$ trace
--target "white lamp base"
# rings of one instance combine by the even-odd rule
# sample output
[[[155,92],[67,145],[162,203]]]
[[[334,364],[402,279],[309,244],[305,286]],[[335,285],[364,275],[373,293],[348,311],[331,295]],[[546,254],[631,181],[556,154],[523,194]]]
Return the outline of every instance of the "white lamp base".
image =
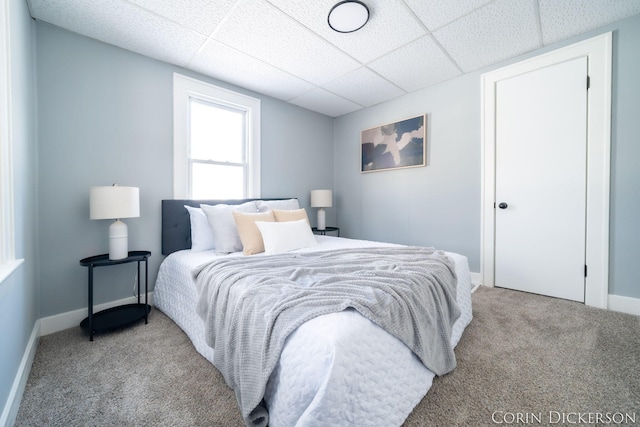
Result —
[[[324,209],[323,208],[319,208],[317,214],[317,229],[320,230],[325,230],[326,228],[326,214]]]
[[[128,231],[127,226],[123,221],[117,220],[111,224],[109,228],[109,260],[118,260],[128,258]]]

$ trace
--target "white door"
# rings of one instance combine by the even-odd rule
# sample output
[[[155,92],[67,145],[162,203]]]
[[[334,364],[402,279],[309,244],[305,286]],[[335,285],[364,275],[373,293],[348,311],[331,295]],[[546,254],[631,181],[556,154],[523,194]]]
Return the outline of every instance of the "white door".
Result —
[[[582,57],[497,82],[496,90],[495,251],[495,285],[502,287],[584,302],[585,283],[587,141],[587,57]]]

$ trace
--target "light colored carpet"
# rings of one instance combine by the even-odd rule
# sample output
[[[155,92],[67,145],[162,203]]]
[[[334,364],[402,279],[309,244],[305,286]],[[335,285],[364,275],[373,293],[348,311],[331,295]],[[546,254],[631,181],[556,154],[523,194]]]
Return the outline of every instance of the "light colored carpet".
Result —
[[[465,332],[456,350],[458,366],[452,373],[435,379],[432,389],[406,420],[404,426],[495,426],[494,420],[509,422],[513,416],[529,417],[527,423],[512,422],[511,425],[545,425],[559,416],[569,416],[567,425],[577,417],[620,414],[625,417],[623,425],[640,425],[640,317],[589,308],[577,303],[513,291],[481,287],[473,296],[474,319]],[[242,422],[234,395],[215,368],[197,353],[184,333],[161,312],[153,309],[148,325],[141,324],[124,330],[97,336],[93,343],[77,328],[42,337],[36,355],[16,422],[16,426],[241,426]]]

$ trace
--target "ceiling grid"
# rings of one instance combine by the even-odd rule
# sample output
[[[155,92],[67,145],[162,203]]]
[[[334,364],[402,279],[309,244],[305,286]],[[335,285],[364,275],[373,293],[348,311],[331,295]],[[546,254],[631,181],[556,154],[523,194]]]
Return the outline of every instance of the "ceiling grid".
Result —
[[[630,16],[640,13],[640,1],[602,0],[401,0],[362,0],[370,11],[369,21],[360,30],[350,33],[338,33],[328,26],[327,15],[337,0],[165,0],[27,0],[34,18],[109,44],[173,64],[334,117],[353,112],[450,79],[574,36]]]

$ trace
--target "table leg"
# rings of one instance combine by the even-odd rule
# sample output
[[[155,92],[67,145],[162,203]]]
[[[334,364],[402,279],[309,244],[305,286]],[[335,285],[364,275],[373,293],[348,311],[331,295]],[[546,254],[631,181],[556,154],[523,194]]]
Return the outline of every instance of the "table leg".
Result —
[[[137,261],[137,303],[140,304],[140,261]]]
[[[89,275],[88,280],[88,324],[90,339],[90,341],[93,341],[93,265],[89,265],[88,274]]]
[[[144,301],[145,307],[144,306],[145,313],[145,324],[148,324],[148,260],[146,257],[144,261],[145,263],[145,303]]]

